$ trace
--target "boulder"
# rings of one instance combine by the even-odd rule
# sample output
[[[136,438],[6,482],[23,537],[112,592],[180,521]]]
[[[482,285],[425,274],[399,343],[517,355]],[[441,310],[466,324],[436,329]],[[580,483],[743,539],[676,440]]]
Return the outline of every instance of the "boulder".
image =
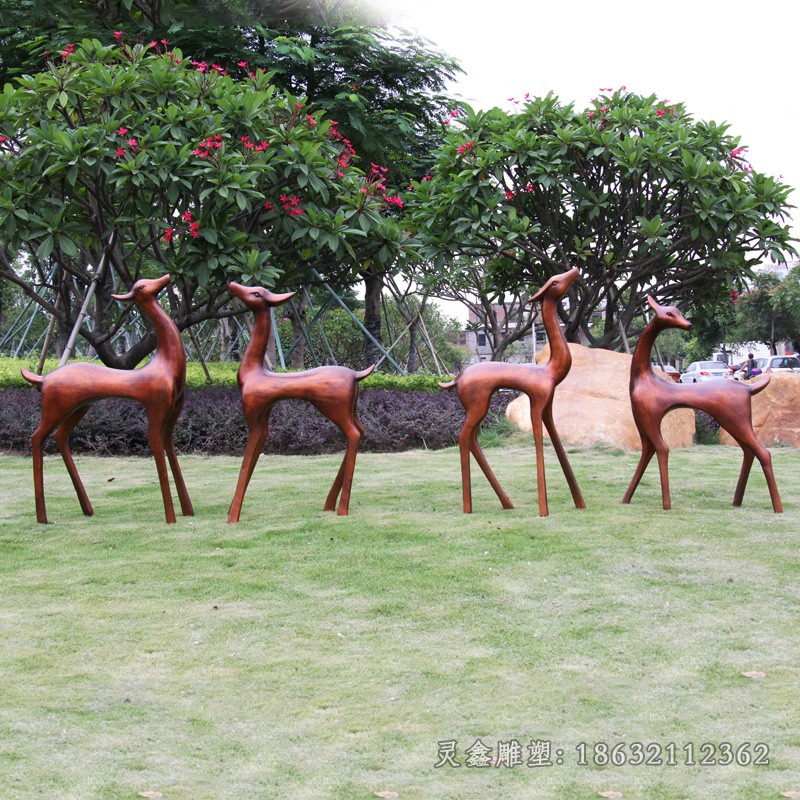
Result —
[[[787,445],[796,448],[800,447],[800,415],[798,415],[798,401],[800,401],[800,373],[771,373],[771,380],[767,387],[752,397],[752,418],[754,431],[758,439],[764,446]],[[726,431],[720,429],[720,442],[726,445],[739,446]],[[761,379],[757,377],[746,382],[753,383]]]
[[[597,444],[605,444],[633,451],[641,450],[641,442],[630,407],[629,384],[631,356],[611,351],[589,348],[576,344],[569,344],[573,360],[571,370],[565,379],[556,389],[553,407],[554,421],[560,437],[565,444],[589,446]],[[691,446],[694,442],[695,424],[694,412],[689,409],[678,409],[668,413],[662,423],[662,432],[670,448]],[[522,394],[508,405],[506,411],[506,417],[523,430],[531,432],[529,399]],[[547,345],[537,356],[537,363],[545,362],[550,356]],[[666,381],[672,381],[660,370],[655,371]]]

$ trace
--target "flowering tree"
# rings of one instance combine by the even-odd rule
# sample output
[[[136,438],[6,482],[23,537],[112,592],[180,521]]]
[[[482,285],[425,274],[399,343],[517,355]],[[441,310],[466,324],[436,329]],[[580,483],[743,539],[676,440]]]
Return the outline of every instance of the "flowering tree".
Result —
[[[415,234],[426,241],[427,266],[421,273],[430,286],[458,285],[479,295],[492,291],[517,291],[540,286],[549,276],[575,265],[582,271],[561,311],[567,338],[610,348],[624,341],[629,326],[642,312],[645,295],[653,294],[694,314],[728,301],[730,289],[766,256],[780,260],[793,251],[787,220],[789,187],[750,168],[741,145],[724,124],[694,121],[682,105],[629,93],[624,87],[617,91],[607,90],[582,112],[552,96],[529,99],[514,114],[500,111],[471,112],[453,122],[430,179],[416,182],[412,205]],[[463,277],[478,264],[479,279],[466,287]]]
[[[357,169],[355,149],[334,121],[325,120],[301,99],[275,89],[269,74],[240,65],[244,77],[234,80],[220,64],[186,60],[165,41],[128,45],[120,31],[115,45],[107,46],[94,39],[67,46],[45,71],[6,85],[0,97],[0,275],[19,286],[58,319],[62,330],[70,329],[91,280],[98,280],[95,311],[80,330],[105,363],[130,368],[155,347],[154,335],[145,336],[122,355],[117,353],[112,341],[123,319],[109,294],[141,276],[172,272],[178,290],[170,297],[172,315],[181,330],[224,313],[228,280],[289,285],[301,282],[312,265],[330,279],[342,279],[369,260],[389,265],[408,243],[408,234],[391,214],[400,201],[384,179],[382,166]],[[96,269],[104,251],[110,268],[100,275]],[[55,289],[59,300],[33,286]]]

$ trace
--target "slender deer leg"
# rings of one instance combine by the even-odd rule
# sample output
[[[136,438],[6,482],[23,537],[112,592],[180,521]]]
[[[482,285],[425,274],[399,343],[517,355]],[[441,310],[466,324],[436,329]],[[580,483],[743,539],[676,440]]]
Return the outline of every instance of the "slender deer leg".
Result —
[[[178,494],[182,516],[194,516],[194,511],[179,464],[174,443],[174,431],[177,420],[183,408],[184,399],[182,396],[168,415],[165,427],[165,450]]]
[[[148,427],[148,438],[156,464],[158,476],[167,523],[175,523],[176,519],[169,481],[164,442],[165,420],[157,413],[157,409],[147,408],[150,420]]]
[[[261,419],[252,420],[248,427],[249,431],[247,443],[233,500],[230,506],[227,519],[227,523],[238,523],[245,494],[256,465],[268,435],[268,428],[270,409],[269,407]]]
[[[471,477],[470,474],[470,445],[473,433],[469,426],[470,422],[469,417],[466,418],[459,436],[459,444],[462,484],[463,513],[472,513]]]
[[[494,490],[504,509],[513,509],[514,505],[502,488],[500,484],[483,453],[478,441],[478,429],[476,428],[473,432],[470,442],[470,449],[477,462],[490,484]]]
[[[89,405],[76,410],[63,421],[56,429],[54,433],[54,439],[64,462],[73,484],[83,513],[87,516],[93,516],[93,509],[79,474],[73,458],[69,442],[70,433],[89,410]]]
[[[664,510],[671,510],[671,503],[669,482],[668,469],[669,448],[661,435],[659,431],[657,436],[653,436],[653,444],[655,448],[658,462],[662,495],[662,505]]]
[[[538,406],[533,397],[529,395],[531,403],[531,420],[532,430],[535,441],[536,458],[537,480],[537,490],[540,516],[548,516],[549,511],[548,508],[546,484],[544,458],[542,408]]]
[[[783,509],[773,472],[770,452],[759,442],[752,430],[738,430],[735,435],[730,428],[726,427],[743,449],[744,457],[742,468],[734,497],[734,506],[740,506],[742,502],[751,465],[754,457],[758,459],[767,482],[774,513],[782,513]]]
[[[752,464],[756,454],[749,448],[742,446],[743,454],[743,460],[741,469],[734,496],[733,503],[734,506],[741,506]]]
[[[635,491],[638,486],[643,475],[652,458],[655,453],[655,449],[652,445],[649,440],[642,438],[642,451],[640,459],[634,474],[626,492],[621,502],[624,504],[629,504]]]
[[[569,486],[575,506],[580,509],[586,508],[580,489],[553,421],[552,408],[552,398],[546,405],[543,412],[543,422],[549,434],[552,443]]]
[[[337,514],[340,516],[346,516],[348,512],[355,465],[357,453],[361,438],[361,434],[355,425],[351,426],[347,425],[348,430],[345,431],[348,441],[347,449],[342,463],[343,475],[343,482],[341,490],[341,496]]]
[[[37,520],[38,523],[46,524],[48,522],[46,512],[43,478],[43,443],[52,430],[52,425],[46,428],[43,421],[31,437],[34,483],[35,501]]]

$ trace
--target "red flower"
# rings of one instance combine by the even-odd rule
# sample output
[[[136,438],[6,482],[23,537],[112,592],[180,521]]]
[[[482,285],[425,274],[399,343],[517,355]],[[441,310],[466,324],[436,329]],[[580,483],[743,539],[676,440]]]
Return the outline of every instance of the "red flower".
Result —
[[[123,136],[129,132],[129,129],[126,128],[121,126],[118,130],[117,133],[121,136]]]
[[[189,228],[190,234],[192,238],[198,238],[200,235],[198,230],[200,225],[199,221],[195,221],[190,223]]]
[[[174,228],[167,228],[164,234],[163,239],[166,243],[170,243],[172,241],[174,234]]]
[[[273,204],[269,201],[265,201],[263,206],[266,211],[270,211],[273,207]]]
[[[658,110],[657,111],[657,116],[660,117],[664,116],[667,112],[666,109],[660,109]]]
[[[121,31],[115,31],[113,35],[116,40],[120,40],[123,34],[123,32]]]
[[[121,147],[116,149],[116,154],[121,157],[126,155],[126,151]]]
[[[427,174],[423,176],[422,180],[424,181],[428,181],[432,180],[432,175],[428,174]]]
[[[191,221],[192,219],[192,212],[187,210],[187,211],[183,213],[181,218],[185,221]]]
[[[474,144],[474,141],[470,141],[465,144],[457,146],[457,152],[462,155],[466,154],[469,150],[473,148]]]
[[[317,125],[317,121],[310,115],[307,114],[306,117],[309,124],[312,127]]]

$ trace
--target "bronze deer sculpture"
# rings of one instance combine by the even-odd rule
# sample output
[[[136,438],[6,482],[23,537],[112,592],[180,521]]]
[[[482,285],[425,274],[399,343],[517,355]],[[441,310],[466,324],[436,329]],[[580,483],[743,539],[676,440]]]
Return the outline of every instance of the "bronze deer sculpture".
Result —
[[[663,509],[671,509],[668,470],[668,448],[660,429],[662,419],[671,410],[677,408],[694,408],[708,413],[734,438],[743,450],[743,462],[733,501],[734,506],[741,506],[753,459],[758,458],[766,478],[774,512],[779,514],[783,510],[773,472],[770,453],[756,438],[752,425],[751,397],[766,387],[770,380],[769,376],[753,384],[722,380],[696,384],[681,384],[662,380],[654,374],[650,365],[652,347],[659,332],[667,328],[690,329],[691,325],[675,307],[660,305],[649,296],[647,300],[654,313],[652,318],[640,336],[631,362],[630,395],[634,419],[641,438],[642,452],[640,460],[622,502],[629,503],[653,455],[657,454],[659,466]]]
[[[121,302],[134,301],[153,322],[157,338],[157,349],[153,358],[143,367],[132,370],[115,369],[92,363],[67,364],[43,376],[22,369],[23,376],[41,392],[41,422],[31,438],[33,457],[34,485],[37,520],[42,524],[47,522],[43,483],[43,442],[52,433],[73,483],[83,513],[90,517],[94,512],[75,465],[69,444],[69,435],[95,401],[106,398],[117,397],[135,399],[144,406],[148,417],[148,438],[156,463],[167,523],[176,522],[165,457],[165,451],[173,475],[183,515],[194,515],[193,509],[178,462],[173,440],[174,428],[183,406],[186,368],[185,353],[178,328],[157,302],[157,294],[171,282],[168,274],[156,279],[143,279],[136,282],[128,294],[111,296]]]
[[[478,428],[488,412],[491,396],[500,388],[516,389],[528,395],[531,407],[531,418],[536,450],[538,499],[540,516],[548,516],[548,509],[543,452],[543,425],[547,430],[570,488],[575,507],[586,508],[581,493],[553,421],[552,407],[555,389],[568,374],[572,359],[566,339],[558,323],[556,304],[566,295],[571,284],[579,275],[578,269],[574,268],[566,272],[553,276],[544,285],[528,302],[542,301],[542,317],[550,345],[550,358],[545,364],[515,364],[500,362],[484,362],[472,365],[463,370],[454,381],[438,384],[444,389],[455,387],[466,414],[459,438],[464,513],[472,513],[472,503],[470,468],[470,452],[474,457],[505,509],[514,507],[490,467],[478,443]]]
[[[271,329],[270,308],[288,301],[295,293],[275,294],[262,287],[248,287],[231,282],[228,289],[255,315],[252,335],[239,367],[237,378],[241,390],[243,411],[248,430],[248,439],[233,500],[229,509],[227,522],[238,523],[246,490],[268,435],[268,424],[272,407],[279,399],[305,399],[342,430],[347,440],[346,453],[325,503],[324,511],[333,511],[339,498],[337,514],[347,516],[358,447],[364,430],[357,415],[358,382],[373,372],[375,365],[359,372],[338,366],[325,366],[297,373],[277,373],[264,370],[263,363]]]

